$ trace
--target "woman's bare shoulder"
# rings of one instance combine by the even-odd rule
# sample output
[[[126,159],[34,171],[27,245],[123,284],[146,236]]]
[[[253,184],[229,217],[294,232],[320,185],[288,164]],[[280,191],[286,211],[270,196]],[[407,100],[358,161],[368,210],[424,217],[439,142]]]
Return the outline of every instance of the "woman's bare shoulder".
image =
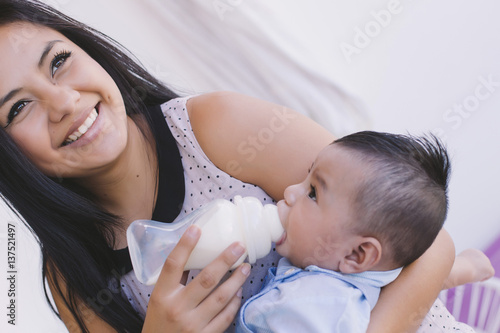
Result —
[[[275,198],[280,199],[287,185],[302,181],[309,167],[319,151],[333,140],[333,135],[325,129],[307,117],[287,107],[242,94],[231,92],[216,92],[198,96],[189,100],[187,106],[193,130],[197,139],[205,153],[216,166],[240,180],[253,183],[261,187]]]

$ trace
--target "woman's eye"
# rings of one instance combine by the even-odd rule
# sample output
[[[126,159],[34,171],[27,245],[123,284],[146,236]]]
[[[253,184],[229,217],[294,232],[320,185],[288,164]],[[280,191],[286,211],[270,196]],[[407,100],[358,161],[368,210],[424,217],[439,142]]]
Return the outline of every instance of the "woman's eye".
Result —
[[[14,119],[17,116],[21,113],[24,108],[29,102],[30,101],[18,101],[20,102],[15,103],[10,110],[7,119],[7,125],[4,127],[7,127]]]
[[[315,201],[316,201],[316,192],[315,187],[311,185],[310,188],[310,190],[308,194],[308,197]]]
[[[71,52],[69,51],[62,51],[56,54],[51,62],[51,73],[52,77],[54,76],[56,72],[65,62],[71,55]]]

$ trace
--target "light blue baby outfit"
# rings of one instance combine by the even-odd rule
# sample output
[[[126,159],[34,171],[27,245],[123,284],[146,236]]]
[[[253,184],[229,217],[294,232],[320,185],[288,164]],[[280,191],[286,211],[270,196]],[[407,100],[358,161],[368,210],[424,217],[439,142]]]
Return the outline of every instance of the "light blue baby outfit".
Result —
[[[261,292],[248,300],[240,310],[236,332],[293,332],[338,333],[365,332],[368,326],[371,311],[377,302],[380,292],[380,288],[393,281],[401,273],[401,268],[389,271],[369,271],[357,274],[346,274],[324,269],[311,265],[302,270],[294,266],[285,258],[281,258],[278,267],[270,268]]]

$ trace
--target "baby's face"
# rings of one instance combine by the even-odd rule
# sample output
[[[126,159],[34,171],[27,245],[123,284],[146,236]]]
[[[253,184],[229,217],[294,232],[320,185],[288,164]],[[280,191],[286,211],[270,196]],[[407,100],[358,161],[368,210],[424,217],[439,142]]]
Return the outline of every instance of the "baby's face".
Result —
[[[357,236],[352,229],[354,222],[354,213],[352,204],[355,192],[364,177],[366,169],[358,158],[354,157],[349,151],[334,144],[326,147],[318,156],[311,168],[307,177],[303,182],[289,187],[285,190],[284,199],[277,203],[280,218],[285,231],[284,235],[276,244],[276,248],[279,254],[287,258],[296,266],[303,268],[312,264],[324,268],[338,271],[341,259],[350,254],[351,247]]]

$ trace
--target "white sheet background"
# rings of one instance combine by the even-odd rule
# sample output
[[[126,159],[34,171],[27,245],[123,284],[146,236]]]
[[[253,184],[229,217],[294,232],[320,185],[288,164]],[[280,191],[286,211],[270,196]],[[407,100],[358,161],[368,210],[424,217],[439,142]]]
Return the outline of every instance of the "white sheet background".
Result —
[[[494,0],[473,1],[457,0],[429,1],[345,1],[319,0],[312,1],[186,0],[140,0],[46,0],[46,2],[110,35],[132,50],[154,74],[183,93],[190,93],[226,89],[241,92],[289,106],[312,117],[339,135],[368,127],[374,130],[417,134],[437,128],[452,152],[454,169],[450,186],[450,211],[446,226],[456,243],[457,251],[470,247],[486,248],[500,233],[500,216],[498,205],[500,132],[497,127],[500,122],[500,39],[497,35],[500,30],[500,3]],[[55,318],[45,304],[40,288],[39,253],[31,237],[19,226],[18,233],[17,326],[6,325],[6,316],[0,312],[0,326],[8,332],[65,332],[64,328]],[[3,212],[0,228],[1,251],[5,253],[7,213]],[[8,285],[3,276],[0,280],[1,307],[5,313]],[[348,60],[341,50],[341,45],[359,45],[357,52]],[[364,119],[353,109],[350,101],[363,101]],[[1,271],[6,272],[6,254],[0,262]],[[362,39],[359,32],[366,29],[371,37]],[[454,105],[462,105],[462,113],[453,112]],[[481,82],[488,79],[495,84],[488,86]],[[384,15],[389,8],[394,11],[390,16]]]

